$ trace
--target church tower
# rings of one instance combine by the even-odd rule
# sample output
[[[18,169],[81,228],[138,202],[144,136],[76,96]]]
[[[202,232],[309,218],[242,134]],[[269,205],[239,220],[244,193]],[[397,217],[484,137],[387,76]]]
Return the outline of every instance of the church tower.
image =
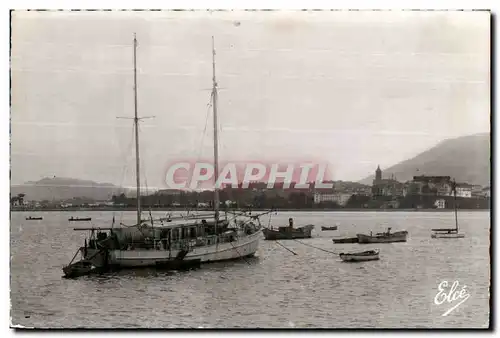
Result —
[[[375,180],[376,182],[380,182],[382,179],[382,172],[380,168],[380,166],[378,166],[376,170],[375,176]]]

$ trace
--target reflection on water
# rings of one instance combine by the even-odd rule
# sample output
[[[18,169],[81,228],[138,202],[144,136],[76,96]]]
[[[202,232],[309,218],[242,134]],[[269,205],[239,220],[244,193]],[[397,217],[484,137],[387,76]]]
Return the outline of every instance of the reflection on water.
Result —
[[[467,234],[465,239],[430,239],[430,228],[454,227],[454,214],[449,212],[284,212],[272,216],[272,225],[285,225],[292,216],[297,226],[314,223],[313,238],[301,241],[335,253],[380,248],[380,260],[358,263],[344,263],[335,255],[303,245],[296,241],[281,241],[283,245],[298,254],[293,254],[271,241],[261,241],[257,256],[251,259],[203,265],[201,269],[183,272],[159,271],[153,269],[125,270],[71,280],[62,278],[62,266],[68,262],[86,235],[82,232],[76,232],[67,221],[69,213],[43,212],[44,221],[25,221],[26,213],[12,213],[11,236],[11,295],[13,324],[40,327],[99,327],[103,328],[194,327],[214,328],[239,327],[319,327],[330,328],[379,327],[487,327],[489,312],[489,239],[490,214],[486,212],[459,212],[460,229]],[[331,238],[370,232],[380,232],[388,228],[409,231],[408,243],[372,244],[333,244]],[[471,297],[447,317],[441,316],[450,306],[446,304],[438,306],[433,303],[439,283],[444,280],[467,285]],[[110,212],[92,212],[92,224],[108,225],[112,217]],[[320,226],[340,225],[338,231],[320,231]],[[125,212],[123,218],[125,223],[134,219],[134,212]]]

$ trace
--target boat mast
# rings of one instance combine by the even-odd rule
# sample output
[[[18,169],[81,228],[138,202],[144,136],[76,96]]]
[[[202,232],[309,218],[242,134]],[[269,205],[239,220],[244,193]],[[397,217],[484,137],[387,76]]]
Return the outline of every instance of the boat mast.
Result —
[[[141,223],[141,202],[140,197],[141,199],[140,184],[140,169],[139,146],[139,139],[138,124],[139,120],[138,116],[137,91],[137,79],[136,60],[137,42],[136,35],[134,32],[134,123],[135,133],[136,167],[136,188],[137,210],[137,224],[140,225]]]
[[[218,133],[217,110],[217,86],[215,68],[215,55],[214,38],[212,35],[212,52],[213,80],[213,86],[212,90],[213,100],[213,118],[214,140],[214,181],[216,184],[219,172],[218,167]],[[215,221],[216,227],[219,217],[219,192],[218,188],[215,183],[214,188],[214,201]]]
[[[458,234],[458,225],[457,208],[456,191],[456,182],[454,179],[453,183],[454,199],[454,206],[456,226],[456,231]]]

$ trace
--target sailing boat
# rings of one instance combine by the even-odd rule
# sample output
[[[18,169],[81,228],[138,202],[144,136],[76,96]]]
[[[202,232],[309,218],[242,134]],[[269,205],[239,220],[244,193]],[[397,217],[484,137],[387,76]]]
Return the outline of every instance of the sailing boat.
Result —
[[[455,220],[455,224],[456,224],[455,228],[444,228],[432,229],[433,233],[431,234],[431,238],[464,238],[466,234],[460,233],[459,234],[458,219],[457,213],[456,190],[456,184],[455,179],[452,183],[452,190],[454,194],[454,204]]]
[[[262,226],[258,217],[271,212],[265,212],[258,215],[248,215],[244,212],[232,212],[226,211],[224,219],[220,217],[219,208],[220,204],[218,186],[214,190],[214,211],[209,213],[192,215],[188,217],[169,217],[165,225],[160,218],[159,223],[155,225],[152,218],[146,223],[141,222],[141,208],[138,123],[140,119],[137,115],[137,84],[136,63],[137,41],[134,35],[134,103],[135,113],[134,117],[135,135],[137,207],[137,224],[126,227],[92,228],[74,229],[76,230],[91,230],[88,246],[86,239],[84,246],[79,249],[85,260],[91,262],[93,266],[98,267],[112,266],[121,268],[130,267],[156,266],[180,259],[200,260],[202,262],[210,262],[237,259],[254,255],[258,249]],[[215,178],[218,177],[218,165],[217,102],[218,94],[215,67],[215,54],[214,41],[212,36],[212,49],[213,83],[211,95],[213,112],[214,138],[214,160]]]

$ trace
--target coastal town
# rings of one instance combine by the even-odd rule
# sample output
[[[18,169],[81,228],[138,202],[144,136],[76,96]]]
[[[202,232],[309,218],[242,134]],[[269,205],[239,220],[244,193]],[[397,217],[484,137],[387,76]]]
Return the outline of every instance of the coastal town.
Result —
[[[293,181],[288,189],[283,183],[277,183],[271,188],[264,182],[252,182],[245,189],[240,182],[238,188],[223,186],[220,191],[220,200],[223,208],[265,209],[270,208],[289,210],[311,209],[315,210],[382,209],[453,209],[453,201],[454,193],[452,187],[453,179],[449,176],[432,176],[424,175],[414,176],[412,180],[404,182],[399,181],[395,175],[384,177],[382,170],[378,166],[371,186],[355,182],[341,181],[329,181],[323,183],[333,183],[333,188],[317,188],[313,182],[308,189],[295,188]],[[97,200],[84,196],[75,197],[70,199],[32,200],[23,192],[10,197],[11,210],[97,210],[132,209],[137,205],[133,190],[114,194],[107,200]],[[212,191],[208,190],[202,191],[192,191],[173,189],[164,189],[151,192],[145,192],[141,198],[143,205],[149,209],[211,209],[213,205]],[[490,188],[463,182],[456,182],[456,197],[461,209],[490,209]]]

